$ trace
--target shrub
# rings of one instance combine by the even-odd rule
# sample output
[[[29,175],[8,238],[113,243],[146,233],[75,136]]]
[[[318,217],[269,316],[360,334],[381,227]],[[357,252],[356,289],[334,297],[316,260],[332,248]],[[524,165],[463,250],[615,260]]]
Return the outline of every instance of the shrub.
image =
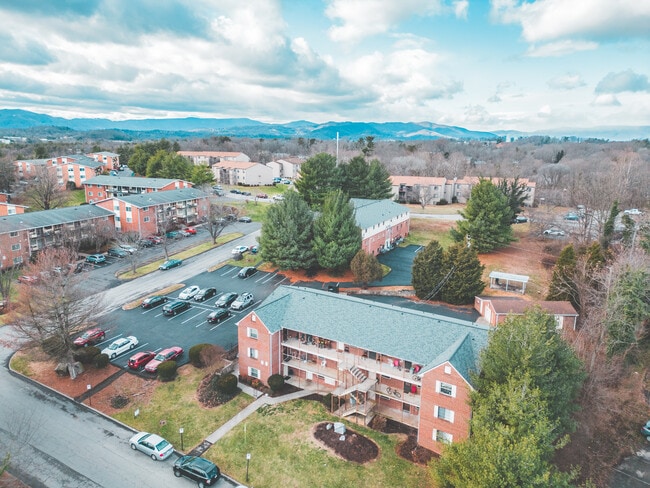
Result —
[[[201,352],[206,348],[213,345],[206,343],[201,343],[191,347],[188,354],[189,360],[192,365],[198,368],[201,368],[205,366],[201,359]]]
[[[445,199],[443,198],[439,200],[436,205],[447,205],[448,203],[449,202]]]
[[[73,359],[87,365],[88,364],[93,364],[95,357],[101,354],[101,350],[97,347],[93,346],[89,346],[78,350],[73,353]]]
[[[96,356],[95,356],[93,361],[96,368],[101,369],[106,368],[109,363],[109,358],[107,354],[106,354],[101,353]]]
[[[45,353],[52,357],[58,357],[63,349],[63,345],[61,340],[57,336],[53,336],[46,339],[41,342],[41,347]]]
[[[267,379],[267,383],[270,388],[273,392],[276,392],[282,389],[284,385],[284,377],[279,374],[273,374]]]
[[[173,360],[169,360],[171,361],[166,361],[160,364],[157,369],[158,377],[161,381],[170,381],[174,379],[176,375],[177,369],[177,362]]]
[[[215,386],[217,390],[226,394],[234,394],[237,390],[237,377],[233,374],[229,373],[227,374],[223,374],[216,376],[213,380]]]
[[[458,203],[458,199],[457,196],[453,196],[452,198],[452,202],[453,204],[457,204]]]

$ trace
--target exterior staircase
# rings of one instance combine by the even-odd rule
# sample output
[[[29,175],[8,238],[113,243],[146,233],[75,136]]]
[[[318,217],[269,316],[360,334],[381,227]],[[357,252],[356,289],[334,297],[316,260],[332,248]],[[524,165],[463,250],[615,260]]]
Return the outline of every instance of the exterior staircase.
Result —
[[[362,383],[368,379],[366,375],[358,368],[355,366],[351,366],[349,369],[350,373],[357,379],[359,383]]]

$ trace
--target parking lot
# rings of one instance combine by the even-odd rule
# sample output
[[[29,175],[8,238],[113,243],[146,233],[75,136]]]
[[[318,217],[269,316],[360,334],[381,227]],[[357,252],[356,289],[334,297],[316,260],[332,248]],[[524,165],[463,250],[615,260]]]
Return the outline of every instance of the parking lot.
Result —
[[[164,316],[162,310],[162,305],[146,310],[139,307],[132,310],[117,310],[100,318],[98,325],[107,331],[106,339],[96,346],[102,348],[107,347],[115,339],[128,336],[136,336],[139,342],[136,348],[119,356],[111,362],[120,367],[126,367],[128,358],[136,352],[143,351],[159,351],[170,346],[180,346],[185,350],[178,363],[183,364],[187,362],[189,349],[196,344],[205,343],[217,344],[227,349],[235,346],[237,342],[237,321],[257,306],[279,285],[285,282],[285,277],[276,273],[259,272],[245,279],[238,278],[238,272],[241,268],[229,265],[212,272],[204,272],[183,283],[183,287],[167,296],[169,303],[178,298],[179,293],[187,286],[196,285],[202,288],[214,286],[217,290],[217,295],[203,302],[186,300],[191,304],[190,308],[174,316]],[[252,305],[240,311],[231,311],[232,316],[218,323],[212,324],[207,322],[207,315],[216,309],[214,305],[218,298],[225,292],[252,293],[255,299]]]

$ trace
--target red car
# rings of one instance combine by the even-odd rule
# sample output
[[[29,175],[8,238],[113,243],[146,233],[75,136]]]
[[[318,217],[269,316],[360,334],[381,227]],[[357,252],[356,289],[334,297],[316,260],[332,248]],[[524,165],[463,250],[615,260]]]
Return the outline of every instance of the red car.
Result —
[[[38,276],[34,276],[24,275],[17,278],[18,282],[21,283],[26,284],[30,284],[37,283],[39,280]]]
[[[105,339],[106,332],[100,328],[95,328],[89,330],[85,332],[79,337],[74,340],[74,345],[78,347],[84,347],[98,343]]]
[[[149,236],[146,239],[157,245],[162,243],[163,242],[161,237],[153,235]]]
[[[188,233],[194,235],[197,233],[196,229],[192,227],[187,227],[183,229],[183,230]]]
[[[173,346],[173,347],[165,349],[159,352],[145,367],[145,371],[151,373],[155,373],[157,369],[160,364],[166,361],[174,360],[181,356],[183,352],[182,348],[177,346]]]
[[[133,355],[128,361],[128,367],[134,370],[138,370],[142,368],[153,359],[157,355],[151,351],[146,351],[144,352],[139,352]]]

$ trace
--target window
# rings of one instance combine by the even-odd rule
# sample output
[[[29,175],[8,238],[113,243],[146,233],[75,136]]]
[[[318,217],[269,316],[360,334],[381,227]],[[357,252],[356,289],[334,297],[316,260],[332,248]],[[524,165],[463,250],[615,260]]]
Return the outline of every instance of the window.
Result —
[[[127,217],[126,220],[127,223],[131,223],[132,222],[132,218],[131,217]]]
[[[250,328],[247,328],[247,336],[250,338],[258,339],[258,333],[257,329],[252,328],[248,327]]]
[[[148,211],[149,209],[148,205],[147,207],[142,207],[142,211],[145,212],[143,211]]]
[[[258,359],[258,350],[257,350],[253,348],[248,348],[248,356],[249,358]]]
[[[443,407],[435,406],[434,409],[434,416],[440,419],[448,421],[452,423],[454,422],[454,411]]]
[[[16,237],[18,236],[18,232],[16,231],[12,231],[14,232],[10,232],[10,237]]]
[[[443,442],[448,444],[452,443],[454,437],[450,434],[439,430],[434,430],[433,433],[433,438],[438,442]]]
[[[125,210],[127,211],[125,212],[130,212],[132,211],[132,207],[130,205],[126,205]]]
[[[436,392],[447,396],[454,397],[456,396],[456,386],[445,383],[440,381],[436,381]]]
[[[21,248],[21,244],[19,243],[15,244],[12,244],[12,251],[19,251]]]
[[[260,378],[260,374],[259,370],[255,368],[249,367],[248,369],[248,373],[251,377],[259,379]]]
[[[93,196],[93,192],[89,191],[88,194],[88,196]],[[100,196],[99,194],[98,196]]]
[[[143,219],[145,223],[149,222],[150,221],[150,217],[144,217],[144,219]]]

